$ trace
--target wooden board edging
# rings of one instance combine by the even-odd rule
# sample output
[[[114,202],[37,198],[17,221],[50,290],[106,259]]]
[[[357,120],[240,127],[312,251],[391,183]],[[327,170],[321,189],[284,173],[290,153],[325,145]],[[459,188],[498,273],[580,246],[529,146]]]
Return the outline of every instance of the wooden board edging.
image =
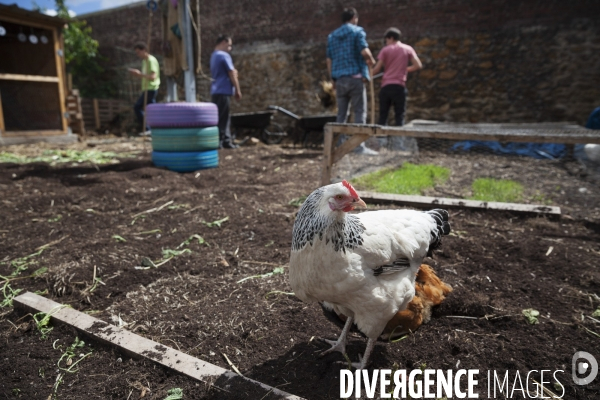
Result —
[[[408,195],[404,195],[359,191],[359,196],[365,201],[369,200],[375,202],[391,202],[418,208],[431,208],[435,207],[450,208],[462,208],[478,210],[484,210],[507,211],[522,213],[531,213],[540,214],[561,215],[560,207],[553,206],[522,204],[517,203],[487,202],[475,200],[456,199],[435,197]]]
[[[208,378],[219,378],[226,381],[236,380],[236,386],[242,384],[258,386],[267,394],[272,393],[284,399],[293,400],[305,400],[299,397],[242,376],[230,371],[138,335],[127,330],[107,323],[101,320],[30,292],[26,292],[14,298],[13,303],[15,308],[25,313],[34,313],[43,312],[51,315],[52,322],[70,326],[99,342],[116,347],[122,351],[139,359],[143,358],[151,361],[190,377],[204,382]]]

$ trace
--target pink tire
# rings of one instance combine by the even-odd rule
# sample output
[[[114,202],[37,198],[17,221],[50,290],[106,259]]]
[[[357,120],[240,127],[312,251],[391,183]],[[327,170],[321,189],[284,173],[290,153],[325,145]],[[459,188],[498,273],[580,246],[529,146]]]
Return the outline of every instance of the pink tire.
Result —
[[[214,126],[218,124],[218,111],[217,107],[214,103],[204,102],[191,103],[181,102],[175,103],[161,103],[149,104],[146,109],[147,117],[147,123],[151,128],[186,127],[199,127]]]

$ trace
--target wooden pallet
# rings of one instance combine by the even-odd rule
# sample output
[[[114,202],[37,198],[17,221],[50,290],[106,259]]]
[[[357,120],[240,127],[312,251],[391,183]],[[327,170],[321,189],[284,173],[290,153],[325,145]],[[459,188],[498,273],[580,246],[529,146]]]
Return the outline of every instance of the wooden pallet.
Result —
[[[81,103],[82,107],[83,120],[87,126],[94,127],[95,130],[99,130],[101,127],[109,125],[117,115],[125,111],[130,111],[133,105],[126,101],[118,99],[98,99],[84,98]]]
[[[67,112],[69,116],[69,125],[73,132],[79,134],[83,137],[87,136],[86,135],[85,125],[84,121],[79,90],[73,89],[68,91],[67,99]]]

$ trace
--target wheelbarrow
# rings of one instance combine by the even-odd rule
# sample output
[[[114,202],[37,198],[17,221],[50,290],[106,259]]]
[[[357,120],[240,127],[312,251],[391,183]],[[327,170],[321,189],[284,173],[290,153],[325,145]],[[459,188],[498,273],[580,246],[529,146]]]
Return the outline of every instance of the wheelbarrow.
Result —
[[[304,147],[308,147],[310,143],[317,144],[323,144],[324,126],[330,122],[336,122],[337,116],[335,115],[322,115],[302,117],[295,114],[290,111],[278,106],[270,105],[268,109],[280,112],[287,116],[297,120],[296,126],[303,131],[302,140],[301,138]],[[310,133],[314,133],[313,137],[309,140]]]
[[[249,134],[260,139],[267,144],[279,144],[287,134],[280,125],[273,121],[272,119],[276,111],[274,110],[268,110],[257,112],[232,114],[230,117],[232,130],[234,131],[236,136],[241,136],[245,134]]]

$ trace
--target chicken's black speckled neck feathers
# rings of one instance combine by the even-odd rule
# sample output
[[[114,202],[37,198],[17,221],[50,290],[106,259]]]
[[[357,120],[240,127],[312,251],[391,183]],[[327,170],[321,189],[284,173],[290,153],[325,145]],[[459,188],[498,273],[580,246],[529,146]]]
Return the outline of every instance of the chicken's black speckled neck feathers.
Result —
[[[344,213],[342,218],[338,218],[332,213],[328,215],[322,213],[319,209],[319,203],[323,198],[324,188],[319,188],[309,195],[299,211],[297,215],[293,230],[292,250],[297,251],[301,250],[308,244],[313,245],[316,236],[318,236],[319,241],[325,238],[326,244],[331,244],[336,252],[340,251],[344,252],[348,249],[352,249],[363,244],[362,232],[366,229],[356,216]]]

